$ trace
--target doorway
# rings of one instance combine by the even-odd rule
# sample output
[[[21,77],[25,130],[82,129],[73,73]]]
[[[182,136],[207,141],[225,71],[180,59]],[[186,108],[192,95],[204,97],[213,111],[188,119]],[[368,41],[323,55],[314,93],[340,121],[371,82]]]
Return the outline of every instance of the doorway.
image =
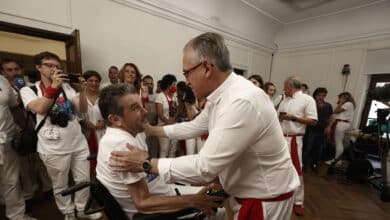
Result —
[[[49,51],[57,54],[60,58],[63,64],[64,70],[69,72],[82,73],[81,61],[80,38],[79,31],[76,29],[69,35],[61,33],[14,24],[0,21],[0,58],[6,57],[7,58],[13,58],[21,62],[25,70],[30,71],[34,71],[35,69],[32,59],[34,55],[44,51]]]

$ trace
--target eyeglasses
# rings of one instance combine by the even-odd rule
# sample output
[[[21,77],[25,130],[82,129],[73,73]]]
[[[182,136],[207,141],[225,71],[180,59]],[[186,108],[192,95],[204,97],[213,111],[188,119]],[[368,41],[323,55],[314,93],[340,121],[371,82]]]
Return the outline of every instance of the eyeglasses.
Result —
[[[49,68],[54,68],[55,67],[57,69],[62,69],[60,65],[58,65],[50,63],[44,63],[40,64],[43,65]]]
[[[192,71],[193,71],[203,64],[203,62],[200,62],[200,63],[193,67],[187,70],[183,70],[183,75],[187,78]]]

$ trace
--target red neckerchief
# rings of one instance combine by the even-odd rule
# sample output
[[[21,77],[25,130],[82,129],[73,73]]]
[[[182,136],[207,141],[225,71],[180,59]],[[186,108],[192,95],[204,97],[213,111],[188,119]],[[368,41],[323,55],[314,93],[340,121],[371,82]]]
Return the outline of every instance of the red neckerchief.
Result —
[[[164,93],[163,93],[165,96],[168,102],[169,110],[169,115],[170,117],[174,117],[176,112],[177,108],[176,102],[174,102],[173,98],[171,99]]]

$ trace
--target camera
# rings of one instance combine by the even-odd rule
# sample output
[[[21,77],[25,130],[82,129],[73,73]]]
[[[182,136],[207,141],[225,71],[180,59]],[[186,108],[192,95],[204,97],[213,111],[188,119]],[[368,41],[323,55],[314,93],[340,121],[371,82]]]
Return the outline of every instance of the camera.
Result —
[[[282,116],[287,114],[287,112],[279,112],[279,116]]]
[[[79,77],[81,77],[81,76],[80,74],[72,73],[67,73],[67,78],[69,79],[69,83],[78,83],[80,82]]]
[[[67,113],[63,111],[50,111],[50,115],[49,113],[50,119],[52,124],[55,124],[61,127],[67,127],[69,119],[70,119]]]

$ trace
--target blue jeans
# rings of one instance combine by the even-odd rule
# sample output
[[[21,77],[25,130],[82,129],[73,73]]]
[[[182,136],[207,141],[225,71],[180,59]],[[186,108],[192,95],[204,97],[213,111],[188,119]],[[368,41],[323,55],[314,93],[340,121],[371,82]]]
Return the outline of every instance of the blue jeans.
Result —
[[[305,166],[309,166],[311,167],[315,165],[318,165],[321,159],[322,150],[324,146],[326,140],[326,136],[321,132],[310,131],[306,131],[304,138],[303,155],[303,165]]]

